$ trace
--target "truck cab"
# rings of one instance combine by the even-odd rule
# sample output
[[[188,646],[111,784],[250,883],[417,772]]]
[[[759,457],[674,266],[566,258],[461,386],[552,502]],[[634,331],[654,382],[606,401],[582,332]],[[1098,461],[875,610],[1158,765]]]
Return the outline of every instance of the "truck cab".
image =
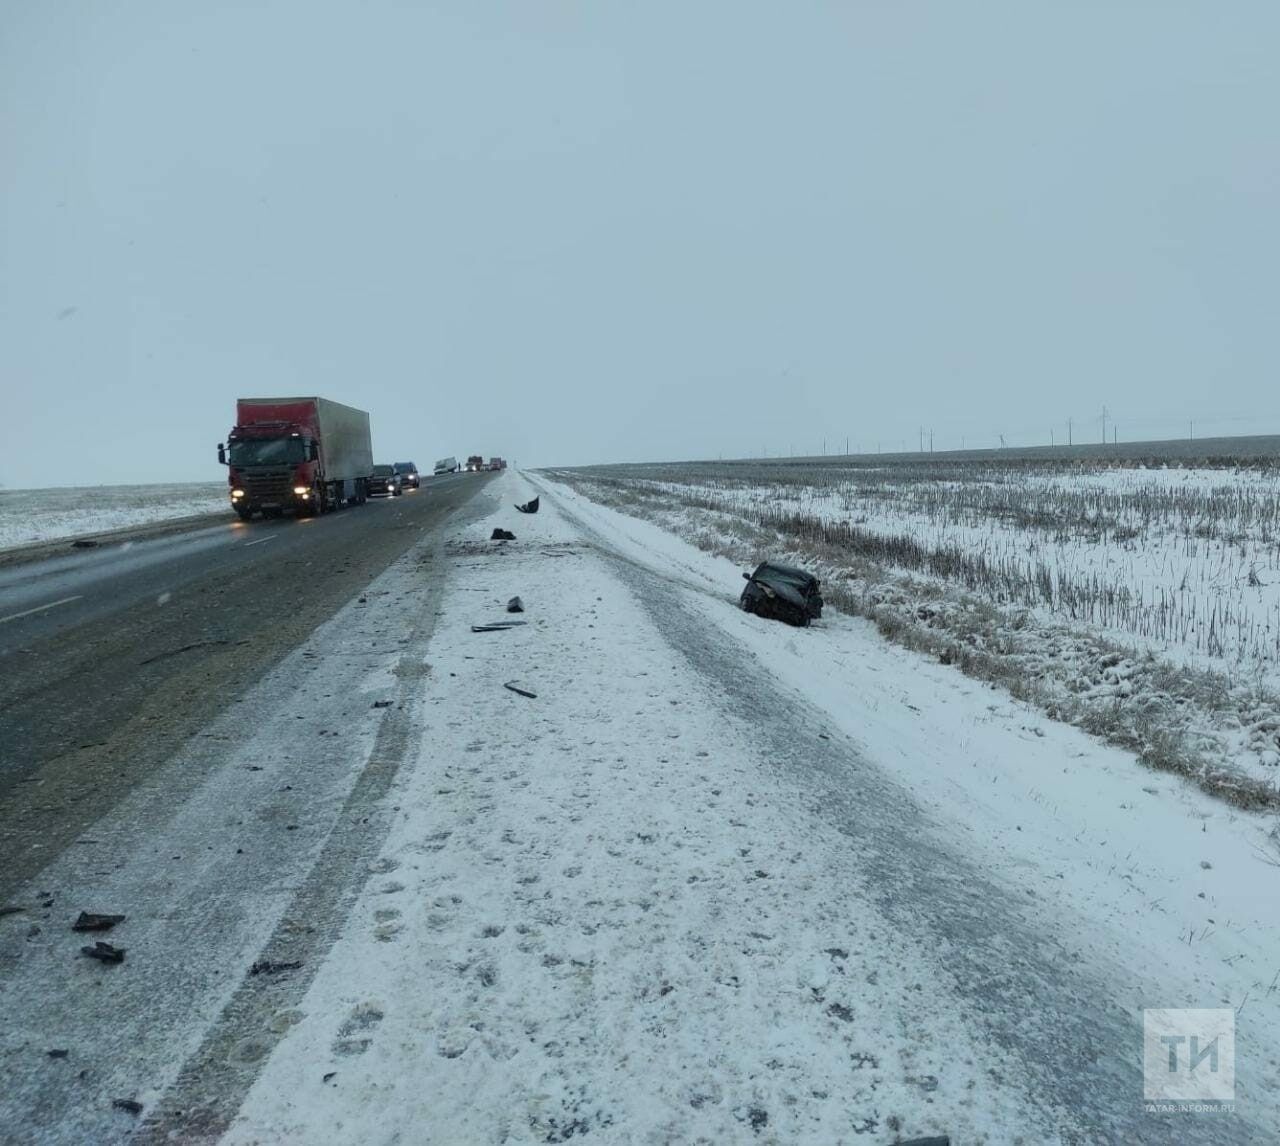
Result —
[[[319,442],[296,427],[284,425],[272,429],[262,426],[238,427],[228,435],[225,454],[233,508],[243,520],[248,520],[258,509],[268,516],[277,516],[289,507],[302,514],[322,512],[322,501],[314,495],[319,457]]]

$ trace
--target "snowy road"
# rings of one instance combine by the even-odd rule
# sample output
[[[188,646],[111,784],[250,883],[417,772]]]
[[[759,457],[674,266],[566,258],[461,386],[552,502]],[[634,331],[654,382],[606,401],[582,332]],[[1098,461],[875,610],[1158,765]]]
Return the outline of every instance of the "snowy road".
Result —
[[[524,478],[506,473],[486,490],[484,515],[422,540],[183,749],[201,785],[142,791],[98,822],[24,891],[76,908],[131,911],[117,937],[129,960],[106,969],[72,955],[81,938],[52,927],[28,939],[24,917],[0,918],[4,1013],[2,1117],[30,1139],[264,1142],[880,1142],[950,1132],[955,1143],[1265,1142],[1278,1124],[1280,917],[1263,826],[958,676],[881,642],[870,628],[837,616],[800,632],[738,613],[733,566],[548,483],[536,518],[510,510],[531,492]],[[1238,1079],[1235,1113],[1152,1115],[1142,1104],[1141,1009],[1154,1006],[1237,1007]],[[475,634],[518,593],[527,605],[519,628]],[[363,686],[351,704],[331,700],[355,671]],[[518,534],[509,545],[487,540],[497,523]],[[115,1097],[141,1102],[139,1115],[112,1106]],[[322,745],[304,765],[293,745]]]
[[[1184,1002],[1180,966],[1144,974],[1118,932],[1099,942],[1095,919],[1055,908],[1053,873],[1036,873],[1032,856],[975,846],[951,818],[936,815],[844,725],[863,724],[855,696],[833,711],[788,684],[775,661],[823,632],[794,633],[736,613],[725,586],[699,586],[700,554],[628,543],[615,516],[545,487],[538,519],[507,518],[521,540],[501,555],[466,548],[431,649],[434,681],[421,756],[392,793],[400,809],[375,878],[300,1009],[303,1016],[268,1064],[228,1135],[231,1142],[310,1141],[327,1129],[345,1139],[460,1142],[559,1141],[584,1134],[606,1141],[881,1141],[949,1130],[958,1142],[1168,1142],[1189,1125],[1143,1111],[1140,1069],[1140,1007]],[[1263,1069],[1251,1071],[1253,1110],[1198,1124],[1207,1141],[1258,1142],[1276,1112]],[[530,627],[478,636],[468,629],[514,592],[530,601]],[[525,700],[502,690],[513,679],[539,695]],[[1274,952],[1274,911],[1260,950]]]

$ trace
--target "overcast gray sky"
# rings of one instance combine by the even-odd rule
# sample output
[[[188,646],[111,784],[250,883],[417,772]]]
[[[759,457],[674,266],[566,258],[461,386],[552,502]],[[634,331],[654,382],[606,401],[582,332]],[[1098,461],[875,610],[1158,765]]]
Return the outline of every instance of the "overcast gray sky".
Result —
[[[527,465],[775,453],[914,442],[922,424],[944,445],[1047,441],[1050,429],[1095,437],[1104,402],[1125,437],[1217,432],[1277,431],[1279,3],[741,3],[330,3],[0,2],[0,482],[10,486],[222,478],[212,450],[230,426],[237,395],[320,394],[370,410],[379,461],[496,452]]]

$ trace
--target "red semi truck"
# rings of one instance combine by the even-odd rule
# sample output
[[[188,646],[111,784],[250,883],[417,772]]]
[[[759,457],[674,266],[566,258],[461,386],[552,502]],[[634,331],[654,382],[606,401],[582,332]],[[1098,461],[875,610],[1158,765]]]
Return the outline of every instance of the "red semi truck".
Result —
[[[344,504],[361,504],[367,500],[367,481],[373,467],[368,413],[319,397],[245,398],[237,400],[237,419],[225,443],[217,446],[219,463],[227,465],[232,507],[246,521],[257,512],[277,517],[290,508],[300,515],[316,515]]]

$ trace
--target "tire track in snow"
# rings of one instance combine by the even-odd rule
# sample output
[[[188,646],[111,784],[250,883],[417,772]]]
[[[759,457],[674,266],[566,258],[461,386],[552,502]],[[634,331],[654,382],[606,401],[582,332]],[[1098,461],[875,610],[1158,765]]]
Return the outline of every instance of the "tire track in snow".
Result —
[[[247,973],[202,1041],[132,1140],[143,1143],[216,1141],[226,1131],[267,1058],[288,1029],[287,1017],[303,998],[366,879],[380,870],[372,861],[387,833],[391,812],[382,803],[398,771],[420,735],[421,710],[426,698],[424,682],[431,670],[425,659],[443,589],[443,580],[431,574],[405,649],[394,670],[398,681],[395,701],[385,709],[372,749],[318,857],[260,952],[259,962],[302,965],[293,971]],[[417,555],[419,565],[444,568],[442,529],[429,549]],[[483,513],[483,498],[468,507],[469,513]]]

